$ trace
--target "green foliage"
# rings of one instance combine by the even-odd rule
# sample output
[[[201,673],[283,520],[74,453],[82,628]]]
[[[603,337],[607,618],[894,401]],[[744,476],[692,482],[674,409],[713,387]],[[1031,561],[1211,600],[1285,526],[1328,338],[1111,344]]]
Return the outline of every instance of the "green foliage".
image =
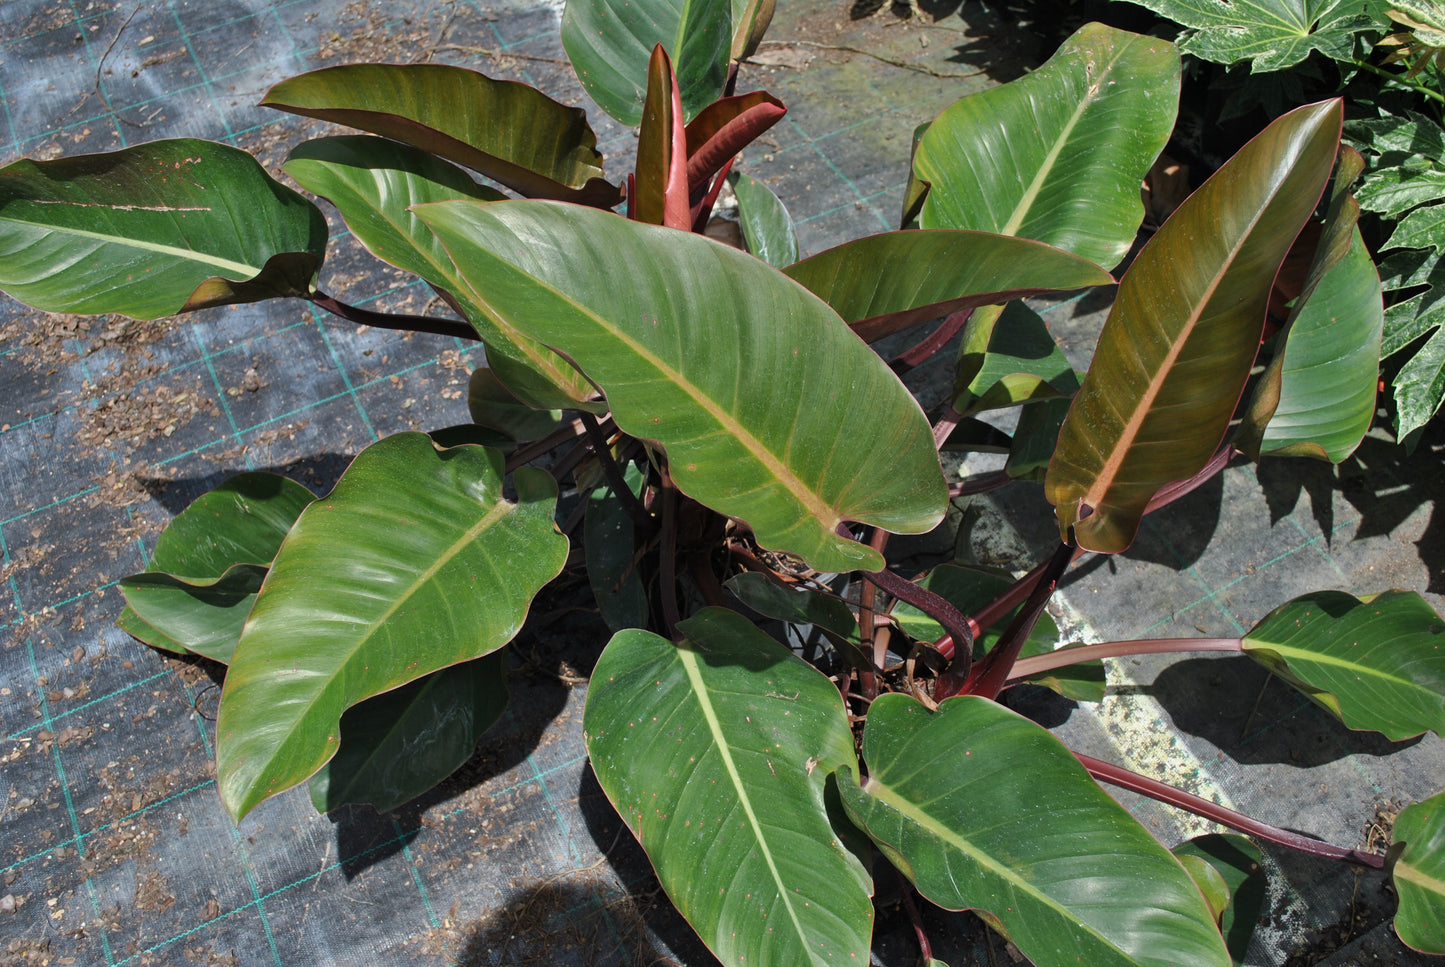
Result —
[[[1180,49],[1204,60],[1227,65],[1247,60],[1253,72],[1277,71],[1301,63],[1314,50],[1338,60],[1348,60],[1353,53],[1356,34],[1379,24],[1360,0],[1131,0],[1190,29],[1179,40]]]
[[[1310,275],[1237,436],[1229,422],[1257,356],[1272,281],[1336,165],[1343,105],[1329,100],[1284,115],[1227,164],[1162,227],[1128,271],[1083,385],[1024,296],[1105,286],[1140,228],[1139,186],[1174,124],[1179,52],[1168,43],[1095,25],[1080,30],[1038,73],[962,100],[920,130],[905,214],[925,227],[855,240],[800,262],[792,220],[765,185],[733,177],[747,253],[701,236],[735,155],[783,115],[775,97],[728,90],[728,65],[757,43],[773,9],[768,0],[572,0],[563,22],[568,55],[603,110],[642,128],[626,218],[585,116],[524,85],[435,65],[332,67],[276,85],[266,104],[381,135],[320,138],[297,146],[284,168],[305,189],[330,200],[369,252],[431,284],[460,319],[394,318],[349,307],[316,287],[325,234],[318,209],[235,150],[201,142],[162,142],[82,159],[15,163],[0,173],[0,288],[46,308],[152,317],[220,302],[293,295],[352,321],[481,340],[489,363],[471,377],[468,427],[387,437],[362,452],[325,497],[271,474],[234,477],[181,513],[157,542],[149,571],[124,579],[123,628],[152,645],[229,664],[219,720],[218,789],[237,821],[268,797],[306,781],[318,810],[358,802],[389,810],[445,779],[505,708],[508,652],[539,592],[575,561],[613,635],[591,677],[583,728],[599,783],[650,856],[665,890],[710,948],[728,963],[820,964],[869,959],[874,847],[935,904],[977,910],[1038,964],[1226,964],[1246,940],[1261,887],[1254,846],[1217,838],[1167,851],[1094,783],[1112,781],[1287,846],[1383,868],[1386,858],[1318,843],[1186,797],[1162,783],[1082,756],[992,700],[1019,682],[1036,681],[1080,701],[1108,701],[1099,658],[1196,644],[1129,642],[1060,648],[1044,604],[1076,555],[1125,549],[1142,517],[1245,451],[1344,458],[1368,423],[1381,318],[1378,280],[1347,191],[1358,156],[1344,155]],[[1436,641],[1445,625],[1417,594],[1389,592],[1366,600],[1326,592],[1290,601],[1242,639],[1197,645],[1248,652],[1354,727],[1401,737],[1441,727],[1445,690]],[[915,581],[890,568],[889,534],[930,531],[946,516],[949,495],[937,452],[943,447],[1009,449],[1005,471],[961,483],[964,493],[1042,472],[1067,544],[1023,579],[943,562]],[[1428,166],[1388,177],[1384,157],[1440,129],[1381,117],[1352,127],[1372,162],[1359,191],[1366,210],[1402,214],[1386,287],[1410,295],[1384,329],[1389,352],[1438,327],[1424,294],[1439,272],[1428,216],[1441,185]],[[1439,797],[1401,814],[1400,936],[1439,952]],[[927,415],[896,374],[929,359],[961,332],[950,403]],[[1334,50],[1347,9],[1326,5],[1264,46]],[[891,361],[868,345],[941,317],[949,318]],[[1013,438],[964,414],[1018,408]],[[789,649],[752,619],[784,624]],[[478,184],[468,167],[520,197]]]

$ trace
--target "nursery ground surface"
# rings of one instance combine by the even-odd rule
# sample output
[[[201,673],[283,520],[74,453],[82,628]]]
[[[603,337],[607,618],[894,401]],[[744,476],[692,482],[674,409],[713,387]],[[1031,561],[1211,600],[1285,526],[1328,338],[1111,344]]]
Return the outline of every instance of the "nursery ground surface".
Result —
[[[189,501],[240,470],[277,470],[323,492],[357,451],[383,434],[463,422],[467,373],[483,356],[469,343],[368,329],[319,317],[301,302],[270,302],[152,323],[44,315],[0,296],[0,965],[712,964],[666,901],[587,767],[579,726],[588,672],[604,639],[582,584],[547,592],[514,649],[510,711],[458,774],[422,799],[385,816],[362,808],[319,817],[299,790],[269,800],[236,828],[218,802],[212,760],[220,668],[155,653],[115,629],[119,577],[142,569],[160,530]],[[326,127],[254,107],[270,83],[317,66],[366,61],[458,63],[532,83],[570,103],[585,104],[558,43],[558,7],[547,3],[11,0],[0,4],[0,163],[105,150],[165,137],[214,137],[256,152],[274,173],[288,146]],[[1438,432],[1409,456],[1374,436],[1341,468],[1295,461],[1233,471],[1149,520],[1128,554],[1082,564],[1066,581],[1058,614],[1076,637],[1234,635],[1292,596],[1319,588],[1420,590],[1440,609],[1445,585],[1444,459]],[[783,2],[766,44],[742,74],[744,86],[770,89],[793,110],[743,161],[791,207],[806,252],[897,225],[912,130],[961,95],[1015,77],[1050,53],[1063,25],[1037,30],[978,7],[924,5],[918,16],[848,6],[848,0]],[[1033,694],[1021,706],[1080,749],[1168,779],[1274,822],[1350,846],[1384,847],[1395,812],[1442,784],[1445,754],[1435,737],[1397,744],[1341,730],[1303,698],[1242,657],[1115,663],[1110,699],[1099,710]],[[1250,963],[1416,963],[1389,931],[1391,904],[1380,875],[1270,852],[1271,887]],[[1057,538],[1039,489],[971,505],[961,546],[974,561],[1024,569]],[[360,252],[336,223],[323,285],[352,303],[421,312],[430,293]],[[967,915],[929,914],[936,954],[954,965],[1014,961]],[[1048,323],[1081,366],[1107,303],[1084,300],[1047,305]],[[911,928],[886,906],[877,949],[884,964],[912,963]],[[1163,807],[1123,800],[1167,844],[1203,829]],[[628,169],[632,133],[597,115],[598,140],[614,179]],[[920,556],[953,551],[953,532],[913,542]]]

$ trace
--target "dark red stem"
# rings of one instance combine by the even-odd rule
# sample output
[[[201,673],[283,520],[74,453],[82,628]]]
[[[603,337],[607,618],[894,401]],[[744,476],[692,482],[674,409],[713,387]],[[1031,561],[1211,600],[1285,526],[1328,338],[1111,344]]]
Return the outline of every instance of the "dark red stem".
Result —
[[[973,475],[956,484],[950,485],[949,492],[950,498],[965,496],[989,492],[999,489],[1013,482],[1013,477],[1005,470],[989,472]]]
[[[1145,514],[1151,513],[1187,495],[1223,470],[1236,455],[1243,455],[1229,443],[1221,447],[1198,473],[1188,479],[1171,483],[1157,492],[1146,505]]]
[[[966,642],[966,647],[958,649],[954,664],[961,665],[965,675],[971,662],[974,634],[969,621],[957,608],[941,596],[886,569],[876,572],[862,572],[865,579],[881,588],[898,599],[906,602],[938,621],[953,642]]]
[[[308,299],[312,304],[348,321],[377,328],[393,330],[422,332],[479,342],[480,338],[470,324],[462,321],[423,316],[396,315],[369,310],[343,303],[330,296],[318,291]]]
[[[942,349],[966,324],[973,311],[971,308],[950,314],[934,332],[894,359],[890,366],[900,376],[925,362]]]
[[[1259,821],[1210,801],[1115,765],[1078,753],[1073,753],[1096,780],[1129,790],[1204,817],[1234,830],[1315,856],[1340,860],[1375,869],[1382,869],[1385,864],[1385,856],[1337,846]]]
[[[596,418],[591,413],[581,411],[579,417],[609,485],[636,527],[648,533],[655,532],[658,524],[627,484],[622,470],[613,456],[609,445]]]
[[[566,422],[548,436],[520,448],[509,457],[505,465],[505,472],[510,473],[520,466],[527,464],[537,457],[574,440],[586,432],[578,420],[572,420]]]
[[[1067,567],[1073,562],[1076,548],[1062,543],[1048,561],[1017,615],[1008,627],[998,645],[976,665],[963,685],[963,691],[991,699],[996,698],[1005,685],[1022,648]],[[951,677],[954,671],[951,666],[947,674]],[[939,691],[943,690],[944,683],[940,680]]]
[[[1009,677],[1013,681],[1059,668],[1097,659],[1147,654],[1198,652],[1242,652],[1242,638],[1176,638],[1171,639],[1145,639],[1129,641],[1118,641],[1087,645],[1068,646],[1049,653],[1019,659],[1014,665]]]

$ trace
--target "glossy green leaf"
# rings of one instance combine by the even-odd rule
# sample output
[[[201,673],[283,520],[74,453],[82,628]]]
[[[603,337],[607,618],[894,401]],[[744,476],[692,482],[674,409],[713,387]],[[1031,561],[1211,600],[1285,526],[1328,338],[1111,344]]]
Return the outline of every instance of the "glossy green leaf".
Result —
[[[408,208],[413,205],[456,198],[502,200],[503,194],[478,184],[461,169],[426,152],[383,138],[368,136],[345,136],[316,139],[302,143],[291,151],[282,169],[305,189],[334,203],[354,237],[372,254],[437,286],[446,286],[450,262],[442,248]]]
[[[744,519],[764,546],[796,554],[821,571],[876,570],[884,563],[876,551],[835,532],[841,521],[860,521],[902,533],[927,532],[942,518],[947,495],[928,423],[914,399],[882,361],[852,335],[828,307],[757,259],[703,237],[621,219],[611,214],[546,203],[446,203],[422,208],[420,215],[442,239],[472,289],[469,296],[493,314],[574,360],[605,392],[618,426],[635,437],[658,441],[668,452],[671,477],[682,491],[722,514]]]
[[[1116,265],[1128,251],[1144,215],[1139,186],[1172,132],[1178,105],[1179,59],[1172,43],[1091,23],[1080,29],[1039,69],[1017,80],[964,97],[942,113],[923,136],[913,162],[917,177],[931,186],[920,213],[922,227],[970,229],[1041,240],[1104,266]]]
[[[1384,311],[1379,277],[1357,228],[1359,209],[1348,188],[1365,166],[1362,156],[1347,145],[1340,149],[1331,204],[1303,290],[1295,300],[1271,361],[1256,384],[1236,439],[1237,448],[1257,459],[1261,454],[1311,456],[1338,463],[1355,450],[1373,420]]]
[[[1079,386],[1077,373],[1056,379],[1053,385],[1066,395],[1034,403],[1022,409],[1012,439],[1004,469],[1013,479],[1043,481],[1055,448],[1062,425],[1072,404],[1072,398]]]
[[[1353,453],[1372,423],[1375,412],[1381,336],[1384,312],[1378,273],[1357,228],[1353,231],[1353,244],[1342,261],[1325,275],[1292,323],[1285,345],[1279,403],[1267,425],[1260,447],[1261,454],[1308,455],[1339,463]]]
[[[436,64],[358,64],[323,68],[287,79],[272,87],[261,102],[264,106],[353,127],[399,141],[480,172],[524,195],[612,208],[621,199],[620,190],[602,179],[602,160],[595,147],[597,141],[582,109],[569,107],[520,82],[493,79],[467,68]]]
[[[1429,338],[1401,367],[1392,383],[1394,396],[1397,406],[1397,435],[1402,439],[1420,429],[1439,412],[1445,397],[1445,328],[1441,328],[1437,321]]]
[[[999,313],[975,313],[964,330],[956,371],[954,409],[964,415],[1056,397],[1073,392],[1078,387],[1074,371],[1039,314],[1022,302],[1012,302]]]
[[[814,625],[842,638],[857,641],[859,632],[856,615],[840,597],[821,591],[807,588],[785,589],[762,573],[746,572],[731,577],[724,585],[745,605],[763,616],[799,625]]]
[[[583,525],[584,543],[588,579],[603,619],[613,632],[629,628],[645,628],[650,622],[649,600],[639,572],[640,557],[635,538],[636,524],[611,487],[596,488],[588,499]],[[641,497],[645,476],[635,464],[628,463],[624,472],[624,479],[634,495]]]
[[[1223,941],[1194,882],[1167,851],[1097,785],[1070,752],[1043,728],[976,695],[946,700],[934,713],[912,699],[896,693],[881,696],[870,706],[862,750],[870,773],[861,789],[850,768],[841,769],[837,778],[846,810],[929,901],[949,909],[974,909],[1004,934],[1038,967],[1090,964],[1206,967],[1231,963]]]
[[[546,436],[558,427],[561,417],[560,410],[540,410],[522,403],[500,381],[491,369],[479,366],[470,376],[468,387],[468,410],[473,422],[481,426],[497,430],[516,441],[536,440]]]
[[[1164,485],[1193,476],[1207,463],[1222,439],[1241,394],[1260,341],[1268,297],[1276,273],[1293,240],[1312,213],[1333,167],[1343,113],[1339,100],[1298,108],[1272,123],[1185,201],[1136,258],[1122,281],[1089,370],[1066,418],[1045,482],[1045,494],[1055,507],[1064,539],[1094,551],[1119,552],[1131,544],[1148,501]]]
[[[734,171],[728,178],[737,199],[739,222],[749,252],[775,268],[782,268],[798,261],[799,248],[795,225],[785,206],[765,184],[749,176]]]
[[[675,66],[684,114],[689,119],[722,94],[733,40],[732,0],[567,0],[561,27],[562,44],[585,90],[606,113],[627,126],[640,123],[647,84],[649,53],[660,43],[670,55]]]
[[[1230,893],[1228,886],[1222,875],[1204,859],[1193,855],[1176,853],[1176,858],[1193,880],[1203,896],[1212,916],[1217,921],[1229,905]]]
[[[312,140],[295,148],[284,168],[302,187],[335,203],[355,236],[372,254],[418,276],[445,293],[470,322],[488,347],[491,366],[515,395],[540,410],[584,407],[593,389],[571,364],[537,343],[495,321],[464,299],[465,288],[443,246],[410,209],[415,205],[460,198],[499,199],[501,194],[477,185],[466,173],[418,149],[379,138],[353,136]]]
[[[646,851],[669,898],[718,958],[727,964],[822,965],[868,962],[873,913],[870,876],[834,831],[829,776],[835,769],[857,765],[842,700],[832,682],[734,612],[710,607],[679,624],[682,641],[673,643],[640,629],[616,634],[599,659],[589,686],[583,725],[588,751],[601,787]]]
[[[629,205],[630,216],[644,222],[689,231],[692,225],[688,171],[688,147],[677,80],[666,52],[660,44],[652,49],[648,71],[648,82],[639,133],[636,173]]]
[[[1131,0],[1190,29],[1179,43],[1183,50],[1201,59],[1227,65],[1249,60],[1252,72],[1276,71],[1299,64],[1315,49],[1336,60],[1350,61],[1356,34],[1379,23],[1364,13],[1364,5],[1343,0]]]
[[[214,580],[191,583],[162,572],[145,572],[122,579],[118,584],[127,604],[117,621],[119,628],[151,646],[180,653],[191,653],[228,664],[267,571],[264,565],[238,564]]]
[[[568,542],[553,529],[556,484],[543,472],[523,467],[514,475],[517,503],[502,498],[503,460],[498,452],[468,445],[438,452],[425,434],[403,433],[383,439],[360,453],[331,494],[307,507],[289,533],[268,575],[237,647],[227,678],[218,716],[217,782],[226,807],[238,820],[262,800],[308,778],[336,753],[342,712],[359,702],[441,668],[497,650],[519,630],[533,595],[561,570]]]
[[[1422,206],[1409,213],[1400,221],[1383,246],[1385,248],[1432,248],[1438,252],[1445,253],[1445,204]]]
[[[1445,622],[1418,593],[1395,590],[1361,599],[1340,591],[1319,592],[1294,599],[1271,612],[1243,638],[1243,650],[1333,714],[1351,729],[1377,731],[1398,742],[1430,730],[1445,736]]]
[[[1391,869],[1391,878],[1399,897],[1399,907],[1395,919],[1395,929],[1401,940],[1411,948],[1433,954],[1445,954],[1445,793],[1440,793],[1424,801],[1413,804],[1400,813],[1393,830],[1393,843],[1403,846]]]
[[[960,310],[1042,293],[1113,283],[1112,276],[1088,261],[1038,242],[972,231],[926,230],[877,234],[848,242],[787,267],[785,273],[827,302],[864,340],[871,341]]]
[[[319,812],[328,812],[350,803],[367,803],[384,814],[436,786],[470,758],[482,733],[499,719],[507,704],[507,659],[505,651],[496,651],[480,658],[451,666],[374,697],[344,712],[340,724],[340,747],[335,756],[311,777],[308,786],[313,804]]]
[[[315,205],[270,178],[251,155],[222,144],[192,139],[158,141],[116,151],[40,162],[23,159],[0,169],[0,288],[19,300],[47,312],[116,313],[147,320],[204,307],[308,294],[325,253],[326,221]]]
[[[1268,885],[1263,866],[1263,855],[1258,846],[1244,836],[1230,833],[1202,835],[1176,845],[1172,851],[1182,862],[1192,858],[1208,864],[1226,890],[1227,905],[1217,915],[1221,931],[1234,962],[1238,965],[1243,964],[1249,943],[1265,903]]]
[[[1005,572],[981,567],[946,564],[934,568],[918,583],[951,603],[964,614],[973,614],[992,602],[1014,585],[1015,579]],[[1102,661],[1089,661],[1048,672],[1026,679],[1076,701],[1098,702],[1104,698],[1106,683]],[[936,621],[906,602],[899,602],[891,613],[903,631],[916,640],[937,641],[945,631]],[[1059,630],[1051,616],[1044,612],[1038,619],[1020,653],[1020,658],[1049,653],[1059,646]],[[1019,609],[1015,609],[977,636],[974,643],[974,658],[982,657],[997,645],[1008,625]]]

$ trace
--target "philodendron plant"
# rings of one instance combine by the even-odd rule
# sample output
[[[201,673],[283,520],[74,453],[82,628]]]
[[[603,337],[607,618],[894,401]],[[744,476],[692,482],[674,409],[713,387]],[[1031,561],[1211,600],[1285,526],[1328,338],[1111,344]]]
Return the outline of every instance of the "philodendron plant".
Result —
[[[1070,749],[996,700],[1017,683],[1035,680],[1080,700],[1107,701],[1098,659],[1145,652],[1236,651],[1255,657],[1348,726],[1400,739],[1445,727],[1445,622],[1413,591],[1321,592],[1286,602],[1241,638],[1059,645],[1043,607],[1073,559],[1127,549],[1143,517],[1239,459],[1292,454],[1340,461],[1359,443],[1373,416],[1382,295],[1349,192],[1360,158],[1340,145],[1342,104],[1308,104],[1277,119],[1186,201],[1125,270],[1087,375],[1074,372],[1022,297],[1112,284],[1143,217],[1138,188],[1174,125],[1180,65],[1172,44],[1090,24],[1031,75],[958,101],[918,134],[902,230],[860,239],[800,261],[789,216],[763,183],[729,173],[733,158],[785,111],[768,93],[732,93],[736,70],[770,17],[760,0],[569,2],[562,37],[584,86],[605,112],[640,129],[636,173],[609,183],[585,116],[524,85],[449,66],[347,65],[279,83],[265,104],[372,133],[307,141],[292,151],[283,171],[336,208],[362,246],[432,285],[457,318],[404,318],[357,310],[318,288],[327,232],[321,211],[232,147],[186,139],[49,162],[19,161],[0,172],[0,288],[43,310],[155,317],[206,306],[279,297],[300,298],[355,322],[480,339],[488,362],[470,380],[471,426],[390,436],[363,450],[324,498],[276,474],[244,473],[200,498],[160,535],[149,571],[125,579],[122,628],[153,646],[228,663],[217,727],[219,795],[237,822],[266,798],[305,781],[319,810],[362,801],[386,811],[436,784],[463,762],[506,703],[507,644],[523,627],[531,600],[573,561],[614,633],[588,685],[584,735],[600,785],[647,852],[669,897],[726,965],[864,963],[870,954],[875,875],[891,863],[933,904],[976,911],[1037,964],[1227,965],[1257,915],[1232,903],[1258,874],[1258,847],[1226,834],[1165,849],[1096,780],[1158,798],[1269,842],[1391,872],[1401,901],[1395,928],[1410,946],[1445,953],[1445,795],[1406,808],[1388,858],[1275,828]],[[953,496],[1039,478],[1059,520],[1059,549],[1020,578],[947,563],[919,577],[889,568],[888,537],[938,528]],[[1004,470],[950,481],[939,458],[979,439],[979,412],[1019,409]],[[960,337],[952,394],[930,417],[898,377]],[[1253,376],[1275,276],[1291,249],[1313,268]],[[700,234],[730,180],[747,252]],[[905,350],[885,360],[869,344],[902,333]]]

